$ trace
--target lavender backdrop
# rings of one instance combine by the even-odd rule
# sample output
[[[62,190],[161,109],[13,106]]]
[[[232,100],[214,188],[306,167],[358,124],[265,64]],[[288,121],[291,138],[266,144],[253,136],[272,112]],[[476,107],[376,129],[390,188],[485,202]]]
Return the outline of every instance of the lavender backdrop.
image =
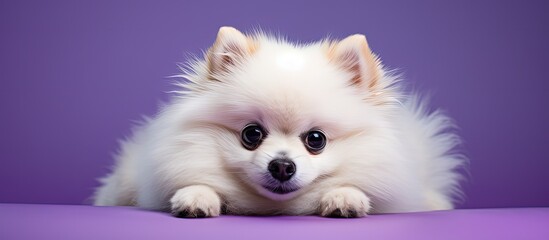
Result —
[[[386,65],[400,69],[409,84],[417,90],[432,92],[432,106],[445,108],[462,128],[466,152],[471,158],[470,179],[464,186],[468,197],[463,207],[549,206],[549,110],[548,104],[549,8],[543,1],[457,1],[453,3],[406,1],[398,2],[333,1],[327,2],[273,1],[266,3],[251,1],[180,1],[174,2],[96,1],[0,1],[0,202],[49,203],[82,204],[97,185],[96,178],[105,174],[112,163],[111,154],[117,150],[117,140],[129,134],[131,122],[143,114],[154,114],[158,101],[167,99],[164,92],[172,89],[166,76],[177,73],[176,63],[184,61],[186,52],[198,54],[212,43],[219,26],[231,25],[246,31],[258,26],[287,35],[291,40],[310,41],[329,35],[340,38],[353,33],[365,33],[374,51],[380,54]]]

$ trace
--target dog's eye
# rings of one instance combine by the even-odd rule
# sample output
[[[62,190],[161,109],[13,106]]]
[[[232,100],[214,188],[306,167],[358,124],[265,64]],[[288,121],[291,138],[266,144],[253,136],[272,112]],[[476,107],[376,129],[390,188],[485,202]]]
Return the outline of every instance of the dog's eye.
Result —
[[[320,131],[316,130],[312,130],[305,134],[303,140],[308,151],[313,154],[320,154],[326,145],[326,136]]]
[[[249,124],[242,130],[241,135],[241,140],[244,147],[249,150],[253,150],[257,148],[261,143],[264,137],[265,137],[265,133],[263,129],[257,124]]]

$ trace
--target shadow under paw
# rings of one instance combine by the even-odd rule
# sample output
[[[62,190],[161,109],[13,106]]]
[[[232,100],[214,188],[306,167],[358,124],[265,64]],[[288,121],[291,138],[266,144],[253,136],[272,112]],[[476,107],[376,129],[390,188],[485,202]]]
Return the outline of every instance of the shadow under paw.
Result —
[[[354,218],[358,217],[358,215],[357,211],[353,210],[347,210],[343,211],[339,208],[338,208],[328,215],[327,216],[327,217],[334,218]]]
[[[181,211],[176,212],[172,212],[172,215],[179,218],[205,218],[210,216],[207,216],[206,212],[201,209],[198,208],[194,210],[185,209]]]

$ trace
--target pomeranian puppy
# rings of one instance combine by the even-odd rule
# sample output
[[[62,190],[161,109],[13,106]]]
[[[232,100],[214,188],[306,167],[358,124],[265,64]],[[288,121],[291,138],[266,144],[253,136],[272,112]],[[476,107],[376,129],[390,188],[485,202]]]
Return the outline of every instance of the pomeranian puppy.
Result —
[[[454,134],[452,121],[438,111],[429,112],[415,94],[406,94],[399,86],[397,77],[388,73],[377,56],[370,49],[364,35],[352,35],[340,41],[326,40],[309,44],[297,44],[259,32],[246,35],[231,27],[221,27],[213,46],[204,54],[204,58],[190,61],[180,76],[186,79],[179,83],[180,89],[158,114],[135,129],[132,137],[123,141],[112,173],[104,178],[94,197],[96,206],[133,205],[152,210],[167,211],[178,217],[213,217],[221,214],[254,215],[316,215],[336,217],[360,217],[370,214],[452,209],[454,198],[460,194],[459,184],[460,176],[456,171],[464,162],[464,158],[453,151],[460,139]]]

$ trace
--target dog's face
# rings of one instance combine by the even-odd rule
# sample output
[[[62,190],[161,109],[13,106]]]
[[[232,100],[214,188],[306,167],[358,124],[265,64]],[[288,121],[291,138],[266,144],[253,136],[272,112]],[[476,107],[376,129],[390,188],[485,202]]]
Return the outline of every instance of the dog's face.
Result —
[[[367,135],[368,128],[375,125],[379,118],[376,107],[376,101],[382,101],[382,93],[375,90],[382,85],[379,81],[380,67],[371,53],[363,36],[355,35],[338,42],[322,43],[298,47],[266,37],[249,37],[231,28],[221,28],[216,44],[209,50],[207,61],[209,70],[208,97],[216,109],[214,123],[226,130],[227,134],[219,136],[219,142],[224,161],[229,171],[233,173],[263,196],[276,200],[290,199],[306,188],[313,185],[316,179],[337,175],[339,168],[346,158],[353,158],[353,154]]]

